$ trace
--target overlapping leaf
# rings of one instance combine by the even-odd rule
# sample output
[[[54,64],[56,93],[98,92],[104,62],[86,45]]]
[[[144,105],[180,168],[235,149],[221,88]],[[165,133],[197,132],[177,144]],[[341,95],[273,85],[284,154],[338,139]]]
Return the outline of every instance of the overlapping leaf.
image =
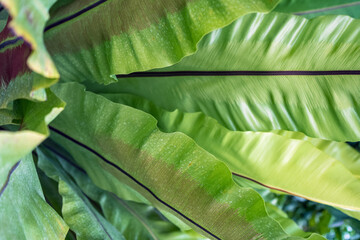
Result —
[[[38,151],[39,155],[39,165],[46,173],[48,176],[59,182],[59,192],[63,198],[62,205],[62,214],[64,219],[71,229],[75,232],[78,239],[124,239],[121,233],[99,213],[91,203],[86,194],[73,182],[71,178],[61,167],[58,162],[54,161],[50,162],[44,159],[45,157],[42,152]]]
[[[49,79],[58,79],[59,75],[51,58],[45,47],[43,36],[43,31],[45,27],[45,24],[49,17],[48,12],[50,8],[57,0],[39,0],[35,1],[23,0],[0,0],[0,2],[8,11],[12,19],[10,26],[12,30],[16,33],[17,37],[13,39],[9,39],[1,43],[1,45],[11,45],[15,39],[20,42],[23,38],[31,47],[32,53],[29,52],[24,60],[26,61],[29,68],[33,71]],[[19,62],[10,62],[12,63],[5,62],[5,65],[10,64],[16,65]]]
[[[62,219],[45,201],[36,172],[32,157],[31,155],[28,155],[15,164],[8,176],[6,183],[2,187],[0,191],[0,239],[16,239],[20,240],[33,239],[64,239],[68,230],[68,227]]]
[[[64,159],[48,153],[44,155],[42,150],[39,154],[39,167],[55,178],[61,177],[66,178],[68,183],[74,183],[69,185],[75,189],[79,196],[83,195],[83,198],[89,198],[98,204],[105,217],[107,224],[111,223],[116,229],[122,233],[125,239],[192,239],[206,239],[192,231],[188,231],[183,233],[176,227],[172,224],[168,222],[151,206],[124,200],[111,193],[100,189],[95,186],[88,177],[85,171],[73,163],[71,159]],[[89,231],[89,238],[93,238],[96,236]],[[80,207],[73,210],[80,211]],[[75,181],[70,180],[70,175]],[[98,211],[92,208],[93,212]],[[82,193],[79,192],[80,188]]]
[[[195,112],[200,111],[214,118],[227,128],[233,130],[269,131],[279,129],[303,132],[308,136],[341,141],[356,141],[360,139],[359,103],[360,95],[359,74],[360,66],[360,21],[344,16],[331,16],[308,20],[304,18],[277,13],[265,14],[253,14],[242,17],[231,25],[208,35],[199,43],[199,51],[193,55],[185,58],[176,65],[149,73],[134,74],[130,76],[119,75],[119,82],[106,87],[88,84],[88,89],[96,92],[131,93],[142,96],[154,102],[161,107],[170,110],[179,109],[185,112]],[[202,73],[196,72],[175,72],[178,71],[203,71]]]
[[[4,128],[1,129],[0,134],[0,186],[4,183],[7,175],[13,165],[21,158],[30,152],[48,136],[49,132],[47,126],[64,108],[65,103],[58,98],[48,89],[47,92],[47,101],[43,102],[34,102],[26,100],[18,100],[15,104],[17,117],[16,122],[10,122],[13,123],[17,123],[21,126],[15,128],[21,130],[16,132],[8,131]]]
[[[98,95],[84,91],[82,87],[76,84],[63,84],[53,87],[54,92],[68,103],[66,110],[54,121],[53,130],[63,137],[73,142],[73,148],[84,148],[96,155],[101,167],[98,171],[106,170],[118,179],[125,182],[141,193],[158,208],[165,209],[171,212],[189,224],[203,234],[214,239],[232,239],[236,238],[245,239],[260,238],[282,239],[289,238],[277,222],[267,216],[261,197],[251,189],[237,187],[232,180],[231,175],[226,166],[211,155],[197,146],[191,139],[180,133],[165,134],[159,131],[156,126],[156,120],[144,112],[119,104],[113,103]],[[320,237],[315,235],[310,236],[314,239]]]
[[[65,159],[71,159],[72,156],[76,159],[77,163],[81,165],[84,170],[95,184],[103,189],[115,193],[115,195],[126,201],[149,204],[151,203],[136,191],[131,188],[127,185],[119,181],[112,175],[106,171],[98,171],[101,169],[101,165],[97,156],[90,152],[86,149],[74,147],[73,142],[65,139],[57,134],[53,134],[51,140],[47,140],[45,146],[53,152]],[[168,212],[164,210],[159,209],[160,212],[171,222],[183,231],[187,231],[192,229],[175,216]],[[60,142],[71,154],[70,156],[64,153],[67,152],[53,141]]]
[[[116,81],[115,74],[120,74],[147,70],[171,65],[177,62],[183,57],[193,53],[196,49],[196,44],[206,33],[230,23],[240,16],[252,12],[268,12],[277,4],[278,0],[178,0],[173,1],[161,0],[154,1],[124,0],[112,0],[84,1],[76,0],[63,5],[59,5],[52,11],[51,18],[46,28],[45,42],[60,72],[62,81],[83,81],[88,80],[106,84]]]
[[[0,3],[4,5],[9,12],[10,17],[5,9],[1,6],[0,58],[0,125],[15,124],[21,125],[15,130],[26,130],[15,133],[0,131],[0,136],[2,144],[1,149],[1,159],[0,166],[2,173],[0,184],[1,184],[13,164],[28,153],[48,136],[48,131],[46,125],[64,108],[64,103],[60,100],[48,90],[44,89],[55,82],[59,76],[45,48],[42,37],[43,28],[47,19],[48,15],[47,11],[55,1],[25,1],[17,0],[13,1],[3,0]]]
[[[45,48],[43,39],[43,31],[45,23],[48,17],[47,11],[55,1],[27,1],[17,0],[13,1],[3,0],[0,3],[4,5],[10,14],[10,17],[2,6],[0,11],[2,24],[0,35],[0,97],[0,125],[15,123],[17,121],[21,121],[20,117],[14,109],[14,101],[18,99],[26,99],[34,101],[46,101],[47,98],[45,89],[57,81],[59,76],[56,69]]]
[[[310,143],[272,133],[230,131],[220,125],[213,119],[201,113],[183,113],[179,111],[167,112],[146,100],[129,94],[104,95],[115,102],[126,104],[149,113],[157,119],[160,129],[166,132],[182,132],[194,139],[200,146],[221,160],[225,162],[235,176],[248,178],[271,188],[319,202],[347,209],[360,210],[360,180],[356,177],[338,161]],[[348,167],[353,165],[349,158],[349,162]],[[317,139],[312,139],[315,143]]]
[[[3,186],[5,183],[9,172],[16,163],[20,159],[25,156],[35,148],[39,144],[43,141],[45,137],[41,134],[35,132],[29,131],[23,131],[14,133],[6,131],[0,131],[0,186]]]
[[[49,86],[52,82],[48,83],[42,81],[40,75],[37,74],[29,69],[26,62],[31,52],[31,46],[24,42],[23,38],[15,36],[9,27],[10,17],[6,20],[6,24],[0,33],[0,60],[2,64],[0,66],[0,86],[1,90],[0,101],[0,109],[8,108],[12,101],[19,99],[32,99],[45,101],[46,97],[45,92],[42,88]]]

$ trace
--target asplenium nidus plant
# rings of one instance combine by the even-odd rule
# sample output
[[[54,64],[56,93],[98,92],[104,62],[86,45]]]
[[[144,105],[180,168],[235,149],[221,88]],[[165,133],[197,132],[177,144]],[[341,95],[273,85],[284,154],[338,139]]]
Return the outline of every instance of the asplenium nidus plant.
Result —
[[[0,0],[0,55],[1,65],[0,126],[0,239],[298,239],[325,239],[320,234],[304,232],[278,208],[264,201],[256,189],[264,189],[297,196],[333,207],[356,219],[360,219],[360,154],[344,142],[355,142],[360,140],[360,22],[351,7],[359,6],[355,1],[340,2],[284,1],[276,8],[277,0],[207,0],[141,1],[114,0],[86,1],[74,0],[44,1]],[[309,19],[285,13],[321,15],[334,10],[338,14],[348,14],[352,16],[334,15]]]

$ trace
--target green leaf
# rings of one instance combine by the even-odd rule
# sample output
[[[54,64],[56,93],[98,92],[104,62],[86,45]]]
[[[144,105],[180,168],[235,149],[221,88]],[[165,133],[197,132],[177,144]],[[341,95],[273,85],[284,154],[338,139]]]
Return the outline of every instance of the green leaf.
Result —
[[[1,92],[0,99],[0,109],[7,108],[15,99],[26,99],[43,101],[46,100],[46,95],[44,89],[54,83],[57,79],[49,79],[45,81],[43,76],[31,71],[26,62],[31,52],[31,46],[24,42],[24,41],[21,37],[17,37],[10,28],[9,25],[11,19],[10,18],[6,20],[6,24],[0,33],[0,60],[2,63],[0,67],[1,74],[0,79],[0,88]]]
[[[0,2],[8,11],[12,19],[10,26],[17,36],[22,37],[26,42],[30,44],[32,51],[27,61],[28,67],[33,71],[49,79],[58,79],[59,75],[51,58],[45,47],[43,36],[43,31],[45,27],[45,24],[49,17],[48,11],[52,5],[57,1],[55,0],[0,0]]]
[[[288,138],[293,139],[303,140],[309,142],[316,147],[333,158],[341,162],[355,177],[360,178],[360,153],[356,150],[347,144],[342,142],[338,142],[309,137],[304,134],[299,132],[295,132],[280,130],[273,131],[273,133],[281,135]]]
[[[348,15],[354,18],[360,18],[360,2],[357,0],[319,0],[315,1],[309,0],[282,0],[278,6],[273,10],[279,12],[292,13],[290,14],[300,15],[304,16],[308,18],[312,18],[323,15]]]
[[[86,84],[89,90],[99,93],[130,93],[147,98],[159,106],[170,111],[177,109],[186,112],[202,112],[214,118],[229,129],[243,131],[268,131],[279,129],[303,132],[308,136],[340,141],[358,141],[360,137],[360,109],[357,99],[360,99],[360,86],[358,82],[358,72],[351,75],[331,72],[337,70],[360,70],[360,21],[344,16],[330,16],[311,20],[279,13],[253,14],[242,17],[231,25],[207,35],[198,45],[199,49],[194,55],[185,58],[179,63],[167,68],[156,70],[156,72],[127,75],[118,75],[120,82],[105,86]],[[184,73],[173,71],[206,71],[225,71],[225,73],[210,72],[205,77],[192,72]],[[298,71],[311,71],[306,73],[310,74],[314,71],[331,71],[316,75],[300,75]],[[152,77],[160,72],[168,76]],[[254,71],[237,73],[228,71]],[[279,73],[275,71],[296,71]]]
[[[86,149],[82,148],[77,148],[73,146],[73,142],[69,141],[54,133],[51,135],[51,139],[47,139],[46,144],[47,148],[51,149],[51,151],[62,157],[66,159],[70,159],[74,158],[77,162],[80,167],[85,170],[90,179],[99,187],[110,192],[114,193],[119,197],[125,200],[128,200],[140,203],[144,203],[149,204],[149,202],[140,194],[127,185],[117,180],[117,178],[110,173],[106,171],[99,171],[99,169],[102,169],[101,163],[96,155]],[[62,147],[52,141],[51,140],[61,143]],[[67,151],[72,155],[65,154]]]
[[[42,152],[38,151],[39,157],[39,167],[50,177],[59,182],[59,192],[63,199],[62,204],[62,214],[65,221],[76,234],[77,238],[81,240],[94,239],[124,239],[121,233],[102,216],[91,203],[86,194],[79,189],[68,174],[62,169],[58,162],[54,161],[50,162],[46,160]]]
[[[275,206],[269,203],[264,203],[266,204],[266,208],[269,215],[270,216],[280,223],[284,230],[290,235],[295,235],[304,237],[308,237],[310,234],[311,233],[307,233],[300,229],[300,227],[296,225],[296,223],[287,216],[287,214]]]
[[[213,156],[199,147],[188,137],[181,133],[174,133],[168,134],[160,132],[156,126],[156,120],[150,115],[138,110],[119,104],[113,103],[105,98],[89,92],[85,92],[82,86],[74,84],[57,84],[53,89],[55,93],[67,102],[67,109],[52,123],[52,130],[73,143],[73,148],[84,148],[96,155],[101,167],[98,171],[107,171],[121,181],[125,182],[145,196],[151,203],[158,208],[169,211],[201,233],[213,239],[251,239],[260,237],[274,239],[291,239],[272,218],[268,217],[261,197],[252,189],[239,187],[232,181],[231,174],[227,167]]]
[[[0,47],[0,60],[1,64],[0,69],[1,74],[0,79],[0,125],[15,123],[20,118],[15,111],[14,100],[21,99],[26,99],[34,101],[45,101],[52,96],[46,96],[46,88],[58,81],[59,75],[45,47],[43,37],[43,31],[47,20],[49,16],[48,11],[55,0],[40,0],[36,1],[30,0],[0,0],[0,3],[8,10],[9,14],[2,7],[0,12],[1,18]],[[7,24],[3,25],[4,21]]]
[[[32,130],[47,136],[48,132],[46,125],[63,109],[64,103],[51,93],[49,89],[44,89],[56,81],[56,78],[49,79],[45,77],[55,77],[50,74],[44,77],[30,70],[26,63],[27,59],[35,45],[31,46],[24,42],[22,38],[15,36],[9,27],[10,17],[0,34],[0,60],[2,63],[0,67],[1,76],[0,77],[0,125],[15,124],[19,124],[21,129]],[[24,2],[24,8],[18,11],[24,11],[28,14],[32,14],[27,8]],[[9,4],[13,7],[18,5],[17,0]],[[17,139],[23,135],[18,133]],[[43,52],[43,50],[38,50],[38,52]],[[39,143],[36,139],[34,143]],[[16,12],[15,8],[11,10]],[[33,53],[37,55],[41,53]],[[1,12],[5,12],[3,9]]]
[[[177,62],[182,58],[196,51],[198,41],[206,34],[213,30],[227,25],[242,15],[252,12],[268,12],[277,5],[278,0],[175,0],[171,1],[163,0],[150,1],[130,0],[86,1],[75,0],[64,6],[58,6],[52,13],[46,29],[45,40],[47,47],[52,55],[61,75],[62,81],[83,81],[88,80],[108,84],[116,81],[115,74],[121,74],[168,66]]]
[[[7,11],[3,10],[1,11],[0,12],[0,32],[5,28],[6,24],[7,23],[8,15]],[[1,8],[1,4],[0,6]]]
[[[102,190],[94,185],[89,178],[84,170],[78,166],[69,159],[61,157],[56,157],[46,153],[46,158],[42,151],[40,154],[39,167],[45,170],[49,168],[48,164],[52,164],[52,168],[61,168],[65,171],[74,179],[77,186],[88,197],[99,205],[106,219],[124,235],[125,239],[201,239],[206,239],[192,231],[188,231],[183,233],[175,226],[169,222],[151,206],[140,203],[136,203],[131,201],[126,201],[116,196],[115,194]]]
[[[51,138],[62,143],[62,145],[67,148],[72,155],[65,154],[66,150],[61,147],[50,140],[46,140],[46,146],[53,152],[65,159],[71,159],[73,156],[81,167],[88,175],[91,180],[94,181],[97,186],[108,191],[113,192],[117,196],[124,200],[140,203],[150,204],[150,202],[137,192],[124,183],[118,181],[114,176],[109,173],[105,171],[99,171],[101,168],[101,166],[97,156],[85,149],[80,148],[74,148],[73,143],[53,134]],[[160,209],[160,212],[174,224],[183,231],[187,231],[191,228],[169,212]]]
[[[4,131],[0,131],[0,186],[3,186],[5,183],[10,170],[19,160],[24,157],[29,153],[39,144],[45,139],[44,135],[32,131],[28,131],[23,131],[16,132]]]
[[[26,100],[18,100],[14,103],[16,110],[20,127],[20,131],[14,132],[8,131],[4,131],[4,128],[1,128],[0,135],[0,186],[4,183],[7,174],[16,162],[30,152],[46,138],[49,134],[47,126],[63,109],[66,104],[58,98],[48,89],[46,90],[48,99],[44,102],[34,102]]]
[[[127,94],[108,94],[104,96],[115,102],[125,104],[149,113],[158,120],[158,125],[161,130],[169,133],[176,132],[181,132],[191,137],[201,147],[225,163],[236,177],[246,178],[270,188],[318,202],[351,210],[360,210],[360,179],[356,178],[344,165],[307,141],[298,140],[272,133],[230,131],[222,126],[213,119],[202,113],[184,113],[178,110],[171,112],[165,111],[152,103],[142,98]]]
[[[0,235],[2,239],[15,239],[19,240],[26,239],[65,239],[66,234],[68,231],[68,227],[62,219],[45,201],[38,178],[37,177],[35,167],[31,155],[27,155],[14,165],[8,176],[6,184],[1,188],[0,195]]]

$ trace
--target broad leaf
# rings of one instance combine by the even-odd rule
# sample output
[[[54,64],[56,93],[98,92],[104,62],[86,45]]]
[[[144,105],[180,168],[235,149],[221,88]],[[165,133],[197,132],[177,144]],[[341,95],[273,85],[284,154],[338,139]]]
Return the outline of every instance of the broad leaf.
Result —
[[[268,187],[322,203],[347,209],[360,210],[360,179],[356,178],[353,174],[338,161],[308,142],[286,137],[273,133],[249,132],[230,131],[222,126],[213,119],[202,113],[183,113],[177,110],[172,112],[165,111],[145,99],[127,94],[107,94],[106,97],[116,102],[126,104],[149,113],[158,120],[158,125],[163,132],[182,132],[194,139],[198,145],[225,163],[236,176],[249,179]]]
[[[304,16],[308,18],[312,18],[323,15],[348,15],[355,18],[360,18],[360,2],[357,0],[318,0],[314,1],[310,0],[282,0],[278,6],[273,10],[279,12],[292,13],[290,14],[300,15]]]
[[[65,154],[66,151],[61,147],[50,140],[46,140],[45,146],[50,150],[55,153],[62,158],[70,160],[73,156],[81,167],[81,172],[86,172],[89,177],[98,186],[109,191],[114,193],[122,199],[129,201],[140,203],[151,204],[144,197],[124,183],[120,182],[112,175],[106,171],[98,171],[101,169],[101,165],[97,156],[85,149],[79,148],[74,148],[72,142],[61,137],[56,134],[52,134],[52,139],[62,143],[61,144],[71,153],[71,157],[69,154]],[[174,224],[183,231],[191,230],[191,228],[169,212],[160,209],[160,212]]]
[[[88,80],[106,84],[116,81],[115,74],[120,74],[147,70],[172,65],[184,57],[195,52],[199,40],[210,31],[229,24],[240,16],[252,12],[268,12],[277,4],[278,0],[177,0],[170,1],[164,0],[149,1],[131,0],[84,1],[75,0],[63,5],[59,5],[52,11],[51,18],[46,28],[45,38],[46,44],[60,72],[62,81],[83,81]]]
[[[110,173],[106,171],[99,171],[99,169],[102,169],[101,164],[98,157],[91,152],[86,149],[82,148],[74,147],[74,143],[72,141],[65,139],[54,132],[51,133],[51,139],[46,140],[45,145],[46,147],[58,156],[62,157],[64,159],[70,159],[74,158],[77,162],[80,167],[86,172],[89,177],[97,186],[110,192],[114,193],[118,196],[123,199],[132,201],[140,203],[149,203],[143,196],[133,189],[127,185],[117,180],[117,178]],[[62,147],[52,141],[51,140],[61,143]],[[66,154],[66,149],[70,154],[72,155]]]
[[[161,107],[170,110],[178,109],[185,112],[195,112],[200,111],[216,119],[224,126],[232,130],[249,131],[268,131],[279,129],[303,132],[308,136],[341,141],[358,141],[360,137],[359,105],[360,93],[359,77],[360,71],[360,21],[344,16],[331,16],[310,20],[300,17],[277,13],[265,14],[253,14],[242,17],[230,26],[213,32],[205,37],[199,44],[199,50],[193,55],[185,58],[176,65],[153,72],[137,73],[130,75],[118,75],[120,82],[107,86],[88,84],[88,89],[100,93],[130,93],[142,96],[154,102]]]
[[[289,237],[281,228],[279,224],[267,215],[263,200],[254,190],[237,186],[232,180],[230,171],[223,163],[199,147],[186,135],[179,133],[166,134],[158,130],[155,119],[150,115],[138,110],[119,104],[114,103],[93,93],[87,92],[78,84],[62,84],[53,87],[54,92],[67,102],[67,109],[52,123],[52,129],[63,137],[73,142],[73,148],[84,148],[96,155],[101,167],[98,171],[107,171],[121,181],[125,182],[141,193],[158,208],[170,211],[175,215],[201,233],[213,239],[248,239],[259,238],[284,239]],[[311,235],[315,239],[319,236]]]
[[[76,188],[82,191],[82,194],[89,198],[98,204],[102,211],[106,220],[119,230],[123,234],[125,239],[193,239],[206,239],[192,231],[188,231],[183,233],[176,227],[172,224],[166,221],[153,207],[143,204],[124,200],[118,197],[114,194],[100,189],[93,184],[83,169],[78,166],[70,159],[65,159],[62,157],[55,157],[55,155],[49,154],[44,155],[42,150],[39,154],[40,158],[39,163],[40,168],[44,170],[48,173],[54,172],[55,171],[50,169],[58,169],[57,172],[63,174],[54,174],[57,175],[65,175],[64,171],[76,181],[73,182],[77,184]],[[89,233],[89,238],[94,238],[93,234]]]
[[[46,202],[44,198],[31,155],[27,155],[14,165],[8,176],[6,183],[2,187],[0,191],[0,239],[15,239],[19,240],[34,239],[65,239],[66,234],[68,231],[68,227],[62,219]]]

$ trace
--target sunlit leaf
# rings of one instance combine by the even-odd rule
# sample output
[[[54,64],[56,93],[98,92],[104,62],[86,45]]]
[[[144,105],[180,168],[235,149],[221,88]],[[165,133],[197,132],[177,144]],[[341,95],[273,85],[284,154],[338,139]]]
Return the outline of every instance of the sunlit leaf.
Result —
[[[184,113],[178,110],[171,112],[163,110],[152,103],[142,98],[127,94],[106,94],[105,96],[115,102],[126,104],[149,113],[157,119],[159,128],[166,132],[182,132],[194,139],[198,145],[225,163],[230,169],[235,177],[246,178],[267,187],[322,203],[347,209],[360,210],[359,200],[360,192],[360,179],[356,178],[343,164],[309,142],[282,136],[274,133],[248,132],[231,131],[222,126],[213,119],[202,113]]]
[[[88,80],[106,84],[116,81],[115,74],[120,74],[148,70],[154,68],[169,66],[177,62],[182,58],[196,51],[198,41],[207,33],[230,23],[242,15],[252,12],[268,12],[277,4],[278,0],[163,0],[152,1],[126,0],[115,0],[85,1],[75,0],[61,6],[52,11],[51,18],[47,24],[45,36],[46,45],[53,58],[60,73],[62,81],[83,81]]]
[[[97,156],[101,167],[97,171],[107,171],[121,181],[125,182],[138,191],[158,208],[169,211],[201,233],[214,239],[249,239],[261,237],[265,238],[280,239],[288,237],[277,222],[267,216],[263,200],[253,189],[239,187],[232,182],[231,174],[226,165],[199,147],[186,135],[179,133],[166,134],[159,131],[156,126],[156,120],[150,115],[138,110],[119,104],[113,103],[98,95],[88,92],[84,92],[83,87],[77,84],[60,84],[51,89],[67,103],[67,109],[52,123],[52,130],[61,136],[73,142],[73,148],[84,148]],[[312,235],[313,239],[321,236]]]
[[[214,118],[229,129],[244,131],[268,131],[279,129],[303,132],[308,136],[341,141],[358,141],[360,137],[360,108],[358,102],[360,98],[360,86],[358,82],[360,71],[360,21],[344,16],[331,16],[308,20],[304,18],[277,13],[265,14],[252,14],[242,17],[230,26],[213,32],[205,37],[198,45],[199,51],[173,66],[151,72],[129,75],[118,75],[119,83],[104,86],[88,84],[88,89],[100,93],[130,93],[142,96],[154,102],[161,107],[171,111],[177,109],[186,112],[202,112]]]

